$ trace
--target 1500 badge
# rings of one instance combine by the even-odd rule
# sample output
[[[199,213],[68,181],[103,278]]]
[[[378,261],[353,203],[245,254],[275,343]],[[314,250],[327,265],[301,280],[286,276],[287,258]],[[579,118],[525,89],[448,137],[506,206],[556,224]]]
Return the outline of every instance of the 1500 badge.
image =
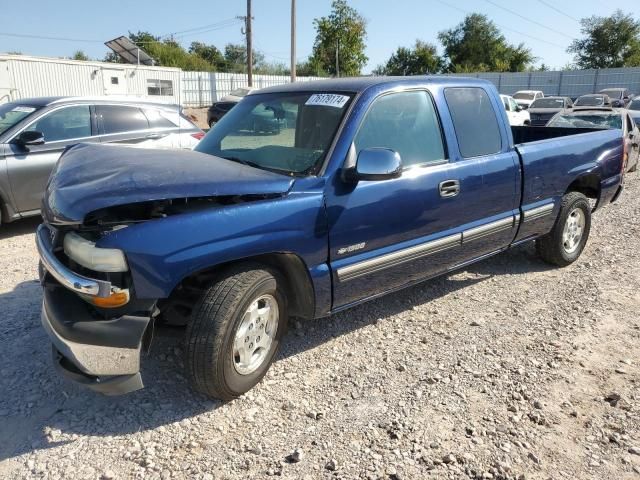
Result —
[[[363,242],[356,244],[345,247],[342,247],[338,249],[337,253],[340,255],[347,253],[350,253],[364,248],[366,244],[366,242]]]

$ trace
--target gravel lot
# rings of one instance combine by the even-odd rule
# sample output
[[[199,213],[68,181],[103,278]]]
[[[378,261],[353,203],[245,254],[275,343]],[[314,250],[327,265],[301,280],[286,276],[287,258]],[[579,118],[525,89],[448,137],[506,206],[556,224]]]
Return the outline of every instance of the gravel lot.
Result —
[[[640,479],[640,259],[640,180],[632,173],[621,201],[595,215],[591,238],[581,259],[566,269],[552,269],[535,258],[531,244],[476,264],[463,271],[393,294],[328,319],[293,324],[279,359],[261,384],[242,398],[224,405],[190,392],[182,374],[180,331],[162,330],[142,368],[148,388],[123,397],[105,397],[79,389],[58,377],[50,364],[50,348],[39,322],[41,294],[37,281],[34,235],[36,219],[0,227],[0,346],[4,360],[0,369],[0,478],[143,478],[260,479],[275,475],[284,478],[351,478]]]

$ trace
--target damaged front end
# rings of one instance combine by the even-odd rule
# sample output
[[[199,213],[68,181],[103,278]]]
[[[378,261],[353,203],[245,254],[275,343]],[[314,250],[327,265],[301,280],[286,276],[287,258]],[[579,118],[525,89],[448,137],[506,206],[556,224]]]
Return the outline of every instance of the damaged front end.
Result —
[[[136,294],[134,278],[143,276],[146,272],[140,265],[132,267],[131,243],[108,247],[110,237],[129,229],[137,230],[136,224],[159,221],[164,218],[286,195],[294,181],[290,178],[196,152],[156,150],[137,151],[125,147],[77,145],[62,155],[48,183],[42,206],[44,222],[37,230],[36,241],[40,257],[40,276],[44,291],[42,323],[53,344],[54,364],[64,376],[82,385],[105,394],[123,394],[143,387],[140,371],[141,355],[150,344],[155,319],[160,312],[158,305],[167,300],[147,292],[140,296]],[[160,239],[148,237],[141,241],[150,247]]]

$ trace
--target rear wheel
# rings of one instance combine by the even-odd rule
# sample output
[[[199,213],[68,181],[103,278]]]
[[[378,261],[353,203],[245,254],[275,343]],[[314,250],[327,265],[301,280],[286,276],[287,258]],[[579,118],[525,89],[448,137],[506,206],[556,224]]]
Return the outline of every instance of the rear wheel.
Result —
[[[581,254],[586,244],[590,232],[591,216],[591,208],[587,197],[578,192],[570,192],[563,197],[559,215],[551,232],[535,241],[537,250],[541,258],[548,263],[560,266],[566,266],[574,262]]]
[[[287,324],[287,305],[286,298],[275,275],[261,266],[248,264],[234,268],[221,278],[212,283],[196,306],[186,332],[185,364],[188,378],[193,388],[211,397],[228,400],[238,397],[256,385],[266,373],[276,354]]]

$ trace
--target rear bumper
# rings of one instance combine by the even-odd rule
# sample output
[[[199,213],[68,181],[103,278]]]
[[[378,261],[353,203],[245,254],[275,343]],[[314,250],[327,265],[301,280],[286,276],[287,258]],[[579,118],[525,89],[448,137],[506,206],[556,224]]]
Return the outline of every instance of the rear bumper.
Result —
[[[54,364],[60,373],[67,378],[90,389],[106,394],[121,394],[140,389],[143,385],[139,371],[143,338],[150,321],[149,317],[132,316],[126,315],[114,319],[104,320],[96,319],[85,302],[72,293],[60,287],[45,288],[41,319],[43,327],[49,336],[53,345]]]

